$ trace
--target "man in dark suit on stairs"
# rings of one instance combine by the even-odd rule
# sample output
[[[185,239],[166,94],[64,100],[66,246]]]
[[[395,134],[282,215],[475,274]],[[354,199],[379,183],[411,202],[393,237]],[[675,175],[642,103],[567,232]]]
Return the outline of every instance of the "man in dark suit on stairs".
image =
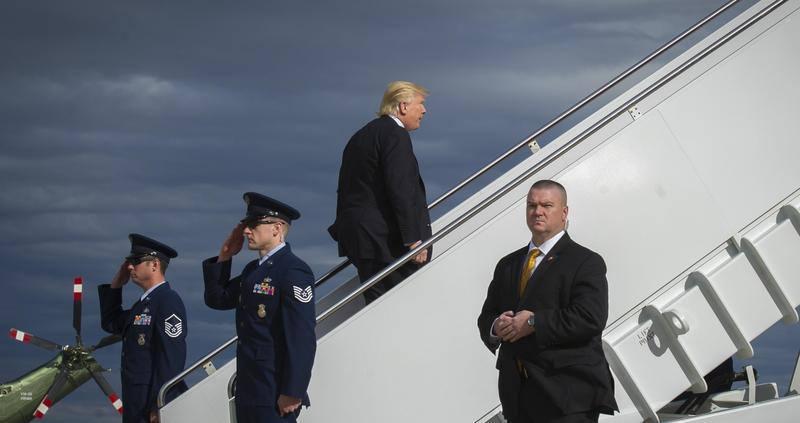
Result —
[[[608,313],[608,295],[605,264],[600,255],[574,242],[565,231],[568,211],[566,189],[556,181],[540,180],[532,186],[527,197],[526,220],[533,237],[528,245],[504,257],[498,263],[477,323],[483,342],[493,353],[499,349],[496,366],[499,371],[499,395],[505,416],[509,423],[554,422],[562,423],[597,422],[600,413],[611,414],[618,408],[614,398],[613,379],[603,353],[601,339]]]
[[[362,283],[431,236],[431,230],[424,185],[408,132],[418,129],[426,112],[424,102],[428,92],[421,86],[406,81],[396,81],[389,84],[382,100],[378,116],[354,134],[344,149],[338,182],[336,219],[328,231],[338,243],[340,256],[347,256],[356,267]],[[430,259],[430,248],[417,256],[365,292],[365,298],[368,304],[396,285]]]

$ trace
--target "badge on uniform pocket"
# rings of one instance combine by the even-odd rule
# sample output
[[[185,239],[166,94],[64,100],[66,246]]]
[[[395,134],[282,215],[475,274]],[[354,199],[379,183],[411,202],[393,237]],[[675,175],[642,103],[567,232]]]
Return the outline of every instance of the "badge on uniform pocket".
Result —
[[[143,346],[145,345],[145,335],[144,333],[140,333],[137,341],[138,345]]]
[[[258,317],[263,319],[264,318],[266,317],[266,312],[265,305],[263,304],[259,304],[258,307],[257,313]]]

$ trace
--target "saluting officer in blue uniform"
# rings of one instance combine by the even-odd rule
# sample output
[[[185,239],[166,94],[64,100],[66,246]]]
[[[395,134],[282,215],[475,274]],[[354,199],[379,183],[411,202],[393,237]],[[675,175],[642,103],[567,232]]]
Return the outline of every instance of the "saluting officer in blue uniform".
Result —
[[[157,395],[162,386],[184,369],[186,354],[187,319],[184,305],[178,293],[172,290],[164,277],[169,261],[177,256],[177,252],[168,246],[150,238],[136,234],[130,234],[131,250],[110,284],[98,286],[102,317],[101,326],[106,332],[123,335],[121,375],[124,423],[158,422]],[[130,279],[145,292],[129,310],[122,310],[122,288]],[[166,400],[171,399],[187,389],[186,385],[182,382],[168,393]]]
[[[285,241],[290,223],[301,216],[297,210],[281,202],[257,193],[244,193],[244,200],[247,205],[246,216],[233,230],[224,243],[218,256],[204,260],[205,302],[209,307],[220,310],[236,309],[236,327],[238,336],[237,353],[236,411],[238,423],[295,422],[302,405],[310,406],[307,392],[316,349],[314,293],[314,277],[308,265],[292,253],[290,246]],[[246,237],[248,249],[258,252],[260,258],[247,263],[240,276],[230,279],[232,257],[241,250]]]

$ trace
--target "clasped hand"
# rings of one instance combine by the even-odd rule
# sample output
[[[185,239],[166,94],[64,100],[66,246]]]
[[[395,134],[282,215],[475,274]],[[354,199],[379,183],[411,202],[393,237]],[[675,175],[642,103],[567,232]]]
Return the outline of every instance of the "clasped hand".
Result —
[[[515,342],[520,339],[533,333],[535,329],[527,323],[529,318],[533,313],[527,310],[522,310],[516,313],[510,310],[501,314],[494,323],[494,331],[495,335],[501,338],[505,342]]]

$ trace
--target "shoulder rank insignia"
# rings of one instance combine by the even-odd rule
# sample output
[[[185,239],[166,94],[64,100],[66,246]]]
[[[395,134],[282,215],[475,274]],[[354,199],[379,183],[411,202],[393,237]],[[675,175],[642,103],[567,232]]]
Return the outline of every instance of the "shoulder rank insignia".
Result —
[[[293,286],[294,296],[297,300],[303,303],[309,303],[313,298],[313,292],[311,286],[309,286],[304,289],[297,286]]]
[[[146,341],[145,340],[145,335],[144,333],[140,333],[138,337],[138,338],[137,342],[139,346],[144,346]]]
[[[180,336],[182,333],[182,321],[177,315],[173,314],[166,319],[165,320],[165,332],[169,337],[174,338]]]

